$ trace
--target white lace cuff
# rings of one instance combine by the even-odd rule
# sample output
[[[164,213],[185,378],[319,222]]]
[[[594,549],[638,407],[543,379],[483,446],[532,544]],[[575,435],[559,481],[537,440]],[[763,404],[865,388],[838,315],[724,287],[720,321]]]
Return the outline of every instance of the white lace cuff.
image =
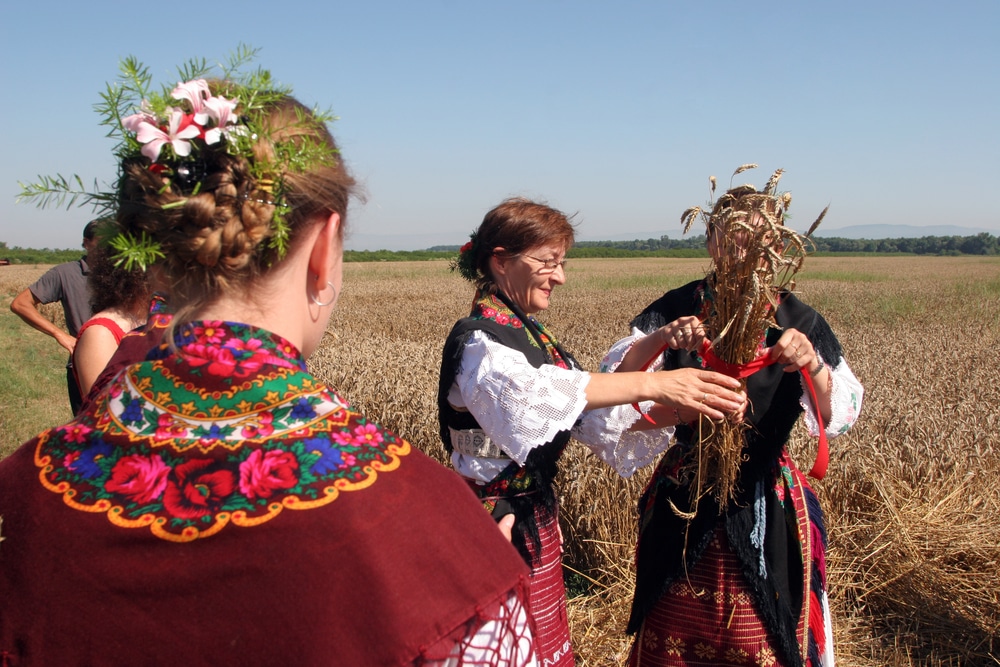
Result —
[[[848,431],[857,419],[860,413],[864,390],[860,382],[853,373],[844,358],[841,356],[835,369],[827,363],[832,383],[831,398],[831,416],[830,423],[824,425],[827,437],[832,438]],[[804,410],[804,420],[809,434],[814,437],[819,436],[819,426],[814,406],[802,379],[803,391],[800,402]]]
[[[604,357],[599,368],[600,372],[614,372],[620,365],[636,341],[646,337],[647,334],[636,328],[633,328],[631,334],[615,343]],[[662,370],[664,358],[661,353],[656,358],[648,370],[653,371]]]
[[[573,436],[623,477],[628,478],[638,469],[654,461],[670,444],[674,430],[673,426],[656,429],[636,431],[628,430],[641,416],[631,404],[587,411],[573,432]],[[647,335],[637,329],[633,329],[631,335],[616,342],[601,361],[600,372],[615,372],[635,342]],[[644,401],[639,406],[643,413],[647,413],[655,403],[651,401]],[[662,354],[650,368],[651,372],[662,368]]]

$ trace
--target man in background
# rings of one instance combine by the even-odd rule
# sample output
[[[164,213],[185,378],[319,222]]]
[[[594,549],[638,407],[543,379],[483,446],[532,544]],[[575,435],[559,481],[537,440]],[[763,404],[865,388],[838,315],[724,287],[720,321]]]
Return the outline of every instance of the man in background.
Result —
[[[71,354],[67,365],[67,382],[70,404],[75,415],[82,401],[72,367],[72,356],[79,328],[92,316],[87,287],[88,255],[97,245],[96,233],[99,221],[94,219],[85,226],[83,234],[83,247],[86,253],[81,259],[57,265],[44,274],[41,278],[17,295],[11,303],[10,309],[32,327],[51,336]],[[39,304],[58,302],[62,305],[68,332],[61,329],[44,316],[38,308]]]

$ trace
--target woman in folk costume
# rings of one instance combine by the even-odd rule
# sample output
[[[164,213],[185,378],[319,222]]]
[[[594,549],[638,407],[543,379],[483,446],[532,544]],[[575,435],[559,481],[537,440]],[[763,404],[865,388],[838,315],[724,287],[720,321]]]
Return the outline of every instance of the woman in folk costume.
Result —
[[[528,569],[464,483],[393,433],[371,422],[307,370],[306,359],[319,346],[341,287],[344,219],[354,183],[325,124],[328,118],[301,105],[261,70],[240,78],[235,62],[224,80],[206,81],[197,60],[185,66],[178,87],[151,95],[146,70],[132,60],[124,63],[125,84],[110,87],[102,110],[119,137],[120,178],[115,192],[93,194],[89,201],[112,203],[119,231],[111,243],[127,267],[153,263],[168,283],[174,316],[145,360],[124,368],[74,421],[45,431],[0,463],[0,506],[4,539],[0,553],[0,653],[4,666],[85,664],[394,665],[536,665],[526,601]]]
[[[541,665],[568,665],[573,663],[561,566],[561,548],[554,483],[559,458],[571,435],[590,446],[602,459],[624,466],[669,435],[677,409],[718,419],[741,408],[744,396],[731,390],[739,383],[721,374],[691,368],[665,373],[585,373],[550,331],[534,317],[549,306],[552,290],[565,282],[565,255],[573,240],[573,228],[564,214],[547,206],[522,199],[510,199],[491,210],[460,254],[455,267],[478,287],[470,316],[458,321],[445,342],[438,395],[441,437],[456,469],[497,519],[515,514],[513,542],[532,569],[530,604]],[[629,429],[649,426],[630,404],[650,400],[661,429],[649,432]]]
[[[804,257],[804,239],[782,224],[791,195],[776,192],[780,169],[761,193],[753,185],[730,189],[705,215],[712,270],[707,277],[667,292],[632,321],[633,335],[615,346],[608,358],[621,358],[635,342],[670,325],[674,332],[660,342],[667,345],[655,368],[714,368],[744,379],[749,403],[741,424],[713,424],[696,420],[677,426],[675,443],[661,459],[640,501],[636,588],[627,632],[636,634],[630,661],[631,666],[702,665],[833,665],[833,651],[825,572],[826,528],[817,497],[785,449],[793,427],[803,413],[810,434],[821,437],[821,459],[825,458],[825,440],[847,431],[858,417],[864,390],[845,361],[840,343],[823,317],[784,287]],[[715,459],[710,444],[723,442],[726,433],[734,435],[728,462]],[[721,351],[724,342],[740,339],[745,358],[725,360]],[[701,209],[684,212],[688,225]],[[812,470],[818,478],[825,470],[825,461]],[[743,320],[728,313],[758,313]],[[633,362],[627,358],[618,368],[632,370]]]

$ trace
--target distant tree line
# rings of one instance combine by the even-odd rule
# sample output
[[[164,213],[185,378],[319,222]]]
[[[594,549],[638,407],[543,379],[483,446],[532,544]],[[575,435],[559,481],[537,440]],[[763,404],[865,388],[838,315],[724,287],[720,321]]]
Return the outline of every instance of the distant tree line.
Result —
[[[832,253],[899,253],[923,255],[1000,255],[1000,238],[985,232],[972,236],[928,236],[916,238],[873,239],[854,239],[835,237],[814,237],[813,241],[817,252]],[[706,239],[703,234],[683,239],[672,239],[667,236],[654,239],[622,241],[577,242],[569,255],[576,257],[600,257],[627,256],[631,254],[657,254],[668,250],[674,257],[678,251],[696,251],[704,256]]]
[[[41,249],[23,248],[16,246],[9,248],[6,242],[0,241],[0,260],[6,260],[11,264],[58,264],[78,259],[84,255],[83,248],[67,249],[55,249],[45,248]]]
[[[903,238],[874,240],[866,239],[853,239],[829,237],[814,239],[817,251],[837,253],[904,253],[922,255],[995,255],[1000,254],[1000,238],[985,232],[972,236],[930,236],[915,238]]]
[[[835,237],[815,237],[813,241],[817,252],[828,253],[895,253],[925,255],[1000,255],[1000,238],[985,232],[971,236],[928,236],[916,238],[876,239],[855,239]],[[616,241],[577,241],[569,253],[569,257],[628,257],[651,256],[692,257],[707,256],[705,234],[678,239],[673,239],[667,236],[642,240]],[[431,250],[450,251],[452,255],[458,252],[458,246],[440,246]]]
[[[878,239],[854,239],[834,237],[818,237],[813,239],[816,251],[822,253],[893,253],[923,255],[1000,255],[1000,237],[985,232],[970,236],[928,236],[916,238]],[[657,257],[707,257],[704,234],[681,239],[672,239],[667,236],[654,239],[623,241],[582,241],[575,243],[568,256],[572,258]],[[435,246],[426,250],[404,251],[379,250],[375,251],[344,251],[344,261],[352,262],[450,260],[458,253],[459,245],[449,246]],[[13,264],[55,264],[75,260],[82,255],[81,249],[34,249],[15,246],[10,248],[0,240],[0,260],[7,260]]]

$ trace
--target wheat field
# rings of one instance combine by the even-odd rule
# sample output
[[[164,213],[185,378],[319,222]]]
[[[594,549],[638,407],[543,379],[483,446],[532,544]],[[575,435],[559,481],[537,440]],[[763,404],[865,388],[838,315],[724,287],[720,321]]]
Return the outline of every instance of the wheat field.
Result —
[[[867,390],[861,418],[852,431],[832,441],[830,472],[815,487],[826,511],[830,541],[828,571],[838,664],[846,666],[919,665],[1000,665],[1000,483],[1000,257],[809,257],[795,291],[826,316],[841,340],[849,363]],[[396,431],[438,460],[445,460],[437,435],[436,390],[441,346],[454,321],[468,313],[472,289],[440,261],[345,264],[344,288],[324,343],[309,366],[364,413]],[[622,665],[629,643],[623,632],[632,590],[632,547],[635,536],[634,506],[651,469],[623,481],[579,445],[574,445],[565,454],[559,483],[567,568],[581,592],[569,601],[577,664],[581,666]],[[708,260],[652,258],[570,261],[565,285],[553,292],[552,306],[541,318],[587,368],[595,369],[609,345],[628,333],[626,322],[664,291],[704,275]],[[0,268],[0,287],[8,299],[46,268],[14,274]],[[791,445],[801,469],[811,466],[815,444],[799,429]]]

